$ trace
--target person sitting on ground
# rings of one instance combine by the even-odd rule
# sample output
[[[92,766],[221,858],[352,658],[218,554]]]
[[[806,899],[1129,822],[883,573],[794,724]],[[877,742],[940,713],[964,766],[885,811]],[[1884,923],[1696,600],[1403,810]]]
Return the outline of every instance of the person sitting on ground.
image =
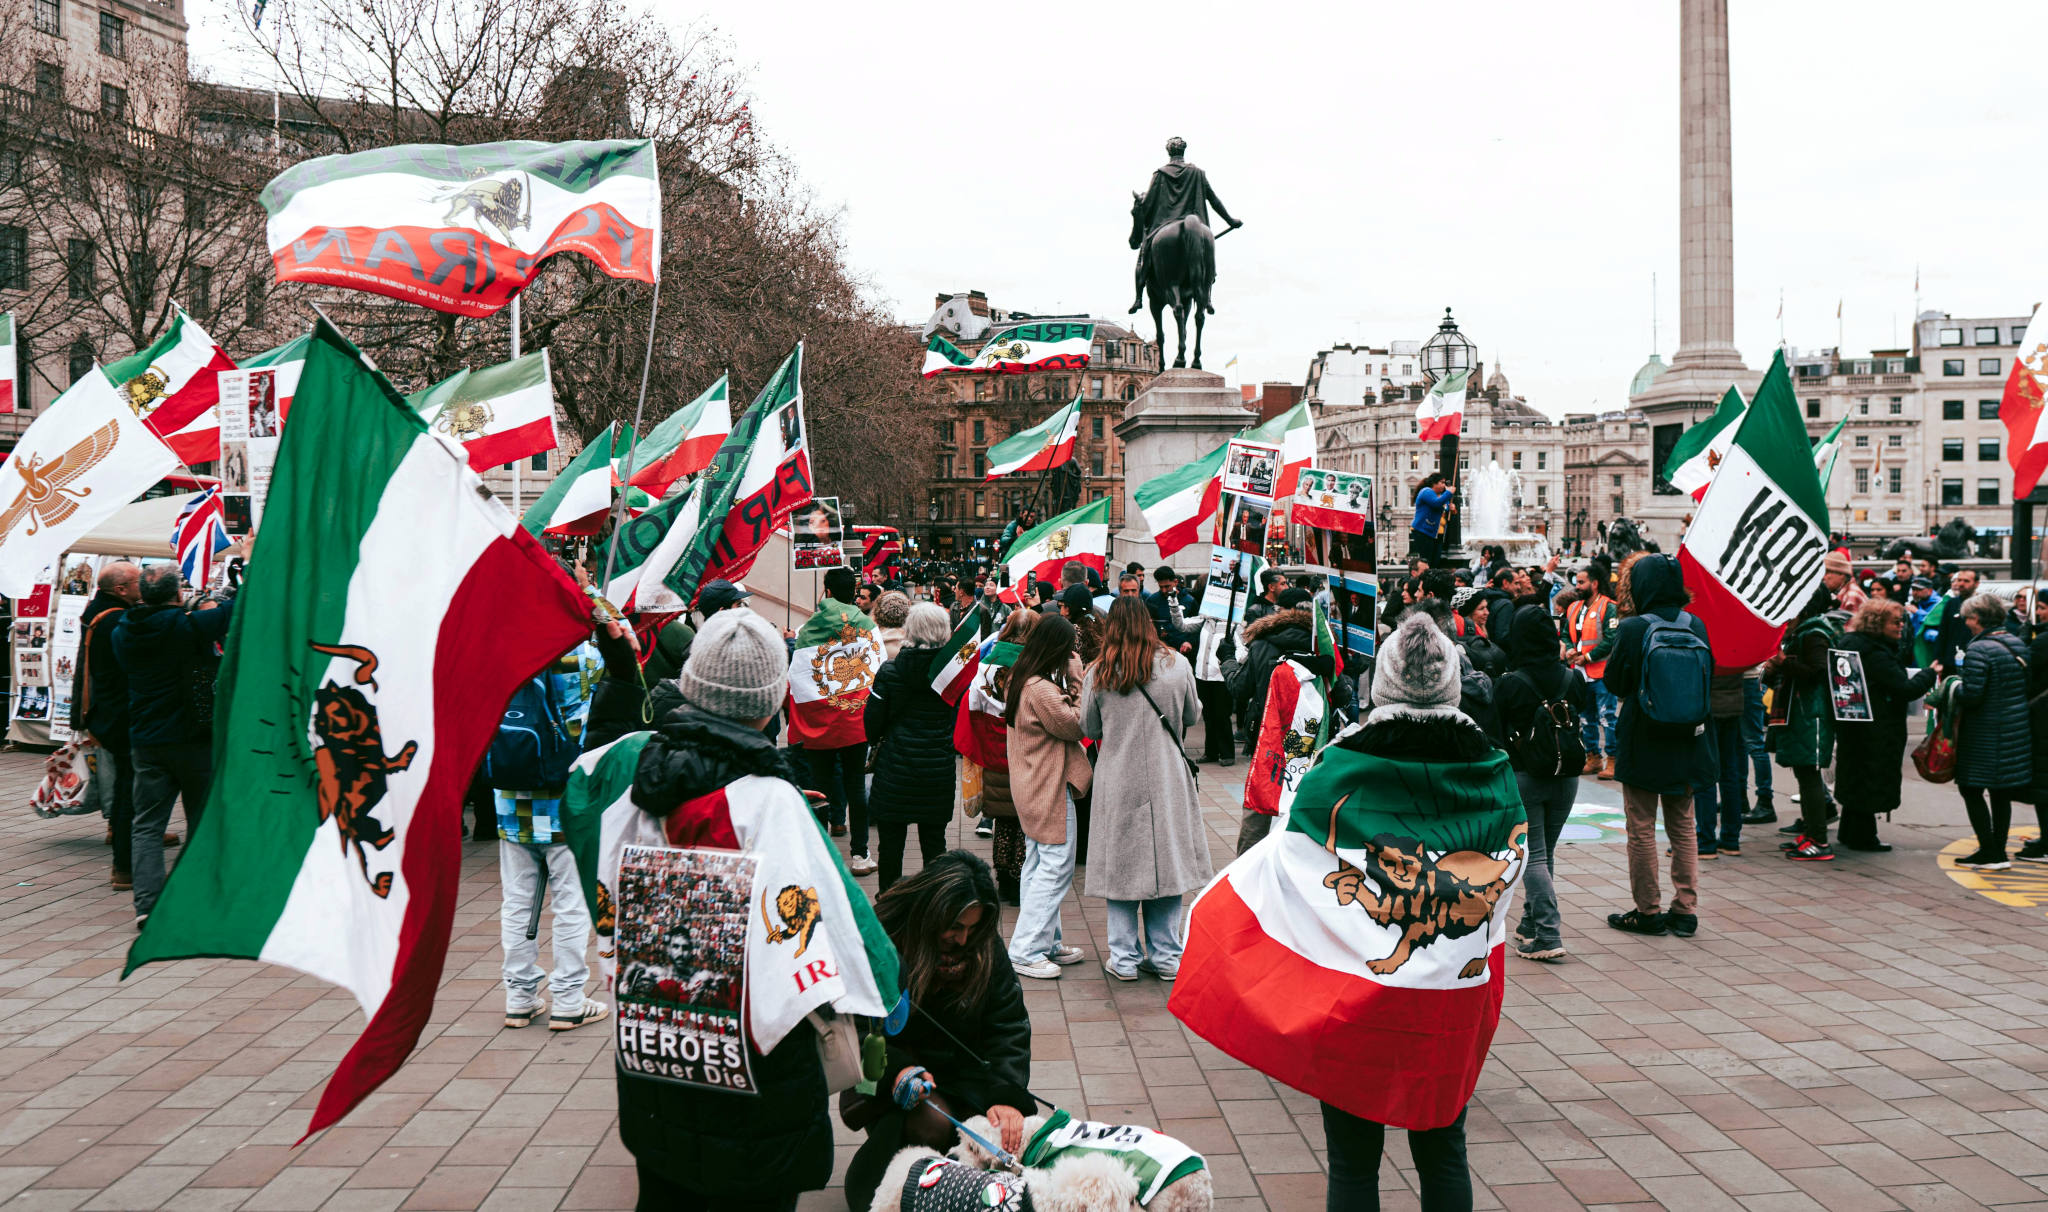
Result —
[[[997,890],[986,862],[967,852],[954,849],[892,886],[876,903],[877,916],[896,947],[912,1008],[903,1030],[888,1041],[886,1062],[874,1096],[845,1091],[838,1102],[842,1122],[867,1136],[848,1165],[844,1182],[849,1212],[869,1210],[884,1170],[900,1148],[915,1144],[945,1152],[959,1140],[950,1121],[985,1115],[1001,1139],[995,1142],[1013,1154],[1023,1146],[1023,1118],[1037,1106],[1026,1085],[1030,1075],[1031,1026],[1019,980],[1005,954],[1000,936]]]

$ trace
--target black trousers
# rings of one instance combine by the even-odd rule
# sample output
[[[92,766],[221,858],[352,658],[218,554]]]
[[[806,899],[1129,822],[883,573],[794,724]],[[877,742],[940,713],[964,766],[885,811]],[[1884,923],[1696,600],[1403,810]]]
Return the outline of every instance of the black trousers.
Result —
[[[1322,1110],[1328,1153],[1327,1212],[1379,1212],[1378,1178],[1384,1145],[1385,1127],[1323,1103]],[[1419,1181],[1421,1212],[1472,1212],[1473,1196],[1466,1151],[1465,1113],[1462,1109],[1456,1121],[1442,1128],[1406,1134]]]
[[[868,807],[865,771],[865,745],[852,745],[834,749],[803,749],[813,786],[809,788],[825,795],[828,824],[849,826],[849,853],[864,856],[868,853]]]
[[[1434,534],[1427,534],[1411,528],[1409,532],[1409,554],[1413,557],[1419,557],[1427,561],[1432,568],[1440,567],[1442,555],[1442,538]]]
[[[2012,812],[2012,797],[2010,788],[1985,788],[1964,786],[1958,788],[1964,800],[1968,816],[1978,840],[1978,852],[2004,859],[2007,855],[2008,836]]]
[[[112,744],[100,739],[98,745],[108,765],[101,770],[101,776],[112,779],[113,797],[109,822],[113,838],[113,870],[124,875],[132,874],[134,795],[132,753],[127,743]]]
[[[910,822],[875,822],[874,828],[879,838],[879,851],[877,857],[878,896],[902,877],[904,856]],[[918,836],[922,862],[927,865],[945,851],[947,822],[917,822]]]
[[[1214,761],[1235,756],[1231,719],[1233,703],[1225,682],[1197,680],[1196,687],[1201,708],[1205,739],[1203,760]]]
[[[729,1195],[706,1196],[675,1183],[642,1165],[637,1167],[639,1191],[635,1212],[794,1212],[798,1202],[797,1194],[734,1197]]]
[[[1828,839],[1828,818],[1831,805],[1829,796],[1818,768],[1810,766],[1795,766],[1791,768],[1799,788],[1802,828],[1804,835],[1817,843],[1826,843]]]

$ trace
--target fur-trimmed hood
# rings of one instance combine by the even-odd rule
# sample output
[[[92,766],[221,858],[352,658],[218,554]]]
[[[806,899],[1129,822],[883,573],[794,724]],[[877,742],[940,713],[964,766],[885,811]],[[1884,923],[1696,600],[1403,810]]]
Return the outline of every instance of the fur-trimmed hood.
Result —
[[[1306,635],[1313,627],[1313,612],[1308,608],[1293,608],[1273,612],[1246,625],[1242,634],[1244,642],[1247,646],[1258,639],[1271,637],[1271,633],[1290,627],[1300,628]],[[1279,646],[1286,649],[1286,644],[1273,640]]]

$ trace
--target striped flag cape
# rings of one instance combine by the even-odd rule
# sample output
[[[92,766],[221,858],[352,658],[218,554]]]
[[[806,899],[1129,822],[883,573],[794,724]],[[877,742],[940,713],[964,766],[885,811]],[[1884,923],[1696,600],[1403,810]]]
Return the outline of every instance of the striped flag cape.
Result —
[[[124,976],[146,962],[198,956],[254,958],[296,969],[349,989],[370,1020],[321,1093],[308,1133],[337,1122],[404,1063],[433,1012],[458,899],[465,793],[514,689],[590,634],[590,605],[573,582],[392,387],[330,324],[320,321],[309,344],[297,409],[282,438],[249,577],[235,603],[215,700],[213,780],[203,816],[129,956]]]
[[[1448,1126],[1471,1098],[1496,1028],[1505,988],[1505,945],[1513,888],[1525,872],[1527,827],[1513,772],[1499,750],[1478,761],[1406,760],[1359,753],[1333,744],[1303,779],[1284,824],[1226,868],[1197,898],[1188,913],[1185,952],[1168,1008],[1196,1034],[1265,1075],[1359,1117],[1409,1130]]]
[[[1078,394],[1074,400],[1037,425],[1027,428],[989,448],[986,453],[989,480],[1012,474],[1045,470],[1062,465],[1072,458],[1081,418],[1082,399]]]
[[[877,673],[887,657],[872,620],[857,608],[828,597],[798,631],[788,673],[789,725],[790,740],[806,748],[831,749],[865,743],[864,708]]]
[[[1331,732],[1330,684],[1300,661],[1285,658],[1272,671],[1255,749],[1245,783],[1245,808],[1269,816],[1288,814],[1301,782],[1328,743]],[[1311,632],[1316,655],[1332,663],[1334,672],[1341,672],[1341,659],[1330,622],[1319,602],[1312,604]]]
[[[1228,440],[1208,454],[1140,485],[1132,495],[1163,557],[1192,544],[1209,540],[1220,501],[1220,473],[1228,447]]]
[[[174,309],[172,320],[160,338],[145,349],[106,366],[107,376],[119,387],[130,406],[186,465],[216,461],[221,457],[217,372],[237,368],[200,325],[181,309]]]
[[[203,587],[211,581],[211,558],[232,545],[224,524],[224,511],[219,488],[215,486],[193,497],[182,510],[173,528],[172,545],[184,580],[191,586]]]

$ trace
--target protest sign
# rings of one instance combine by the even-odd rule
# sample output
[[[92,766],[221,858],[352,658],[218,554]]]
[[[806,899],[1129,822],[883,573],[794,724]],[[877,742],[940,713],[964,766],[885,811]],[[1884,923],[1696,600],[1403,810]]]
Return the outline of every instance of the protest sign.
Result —
[[[618,1064],[623,1071],[642,1076],[733,1093],[759,1093],[752,1077],[743,1008],[746,979],[746,952],[757,858],[742,852],[627,846],[621,851],[616,929],[618,957]]]
[[[800,569],[818,569],[840,566],[845,563],[843,518],[838,497],[818,497],[798,508],[792,516],[792,547],[794,567]]]
[[[1211,551],[1208,580],[1198,610],[1200,615],[1228,622],[1242,616],[1250,597],[1257,593],[1257,577],[1267,566],[1266,561],[1258,554],[1234,551],[1222,546],[1214,546]]]
[[[1232,439],[1229,444],[1223,466],[1221,487],[1223,492],[1261,498],[1269,502],[1273,498],[1281,467],[1281,448],[1276,445]]]
[[[218,377],[222,459],[222,499],[226,528],[231,535],[249,534],[259,522],[276,459],[282,423],[278,409],[276,367],[221,371]]]
[[[1311,468],[1301,473],[1292,506],[1291,520],[1298,525],[1338,531],[1348,534],[1362,534],[1370,525],[1372,479],[1365,474],[1317,468]]]
[[[1838,722],[1870,722],[1874,719],[1867,675],[1859,652],[1835,649],[1829,652],[1829,684],[1833,717]]]

